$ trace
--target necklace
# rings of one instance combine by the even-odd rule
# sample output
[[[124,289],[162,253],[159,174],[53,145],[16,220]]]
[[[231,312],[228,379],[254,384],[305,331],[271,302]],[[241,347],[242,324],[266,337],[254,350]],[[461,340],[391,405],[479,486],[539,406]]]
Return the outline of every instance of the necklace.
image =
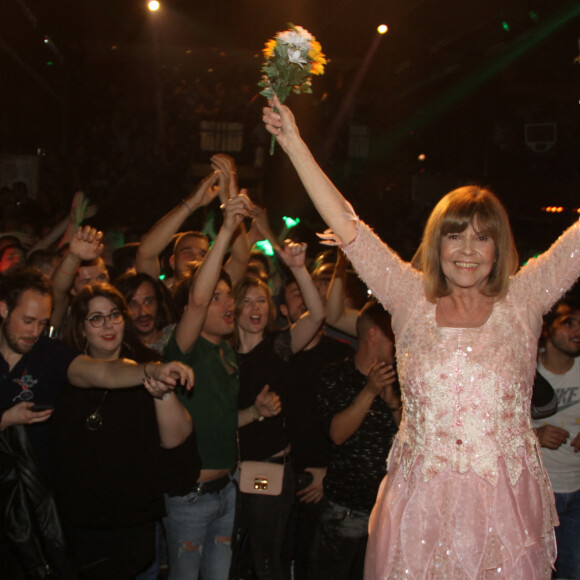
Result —
[[[87,427],[91,431],[97,431],[101,429],[103,425],[103,420],[100,411],[101,408],[109,391],[105,390],[102,398],[96,409],[87,417],[85,422]]]

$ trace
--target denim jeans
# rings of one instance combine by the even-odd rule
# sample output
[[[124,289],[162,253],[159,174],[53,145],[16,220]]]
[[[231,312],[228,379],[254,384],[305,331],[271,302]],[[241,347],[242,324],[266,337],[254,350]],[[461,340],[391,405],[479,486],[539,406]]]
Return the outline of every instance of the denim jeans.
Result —
[[[558,552],[556,563],[556,571],[555,578],[569,579],[574,580],[580,580],[580,490],[570,493],[555,493],[556,507],[560,521],[560,526],[555,528]]]
[[[320,518],[317,571],[316,577],[337,580],[341,579],[358,580],[363,578],[365,553],[368,539],[368,524],[370,513],[350,509],[325,498],[323,502]]]
[[[236,509],[237,485],[233,480],[225,488],[218,492],[199,495],[193,491],[186,496],[165,496],[165,500],[167,515],[164,521],[167,537],[169,561],[169,580],[194,580],[200,576],[207,580],[228,580],[232,551],[231,547]]]
[[[284,568],[290,566],[290,562],[282,563],[282,545],[294,498],[294,475],[289,463],[287,463],[284,470],[284,476],[282,492],[279,496],[266,496],[245,493],[241,493],[241,508],[242,520],[241,525],[248,530],[248,543],[255,575],[260,580],[282,580],[284,576]]]

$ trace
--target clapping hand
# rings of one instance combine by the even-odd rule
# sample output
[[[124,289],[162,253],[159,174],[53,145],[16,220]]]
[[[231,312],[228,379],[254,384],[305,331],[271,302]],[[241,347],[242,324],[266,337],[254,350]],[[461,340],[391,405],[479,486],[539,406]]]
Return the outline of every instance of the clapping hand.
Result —
[[[220,171],[214,171],[200,181],[196,188],[186,199],[190,211],[206,206],[213,201],[217,195],[219,190],[214,187],[220,176]]]
[[[375,395],[382,395],[386,388],[393,384],[396,379],[396,372],[392,364],[390,365],[383,361],[375,361],[370,367],[368,374],[368,379],[366,387],[369,391]]]
[[[230,197],[237,194],[238,187],[236,167],[234,159],[228,155],[223,153],[219,153],[212,156],[211,160],[211,164],[214,169],[219,172],[219,185],[217,188],[220,200],[223,204]]]
[[[243,220],[245,217],[253,217],[256,210],[256,207],[249,198],[246,190],[241,190],[240,195],[235,195],[227,199],[223,206],[225,214],[224,217],[224,227],[235,230]]]

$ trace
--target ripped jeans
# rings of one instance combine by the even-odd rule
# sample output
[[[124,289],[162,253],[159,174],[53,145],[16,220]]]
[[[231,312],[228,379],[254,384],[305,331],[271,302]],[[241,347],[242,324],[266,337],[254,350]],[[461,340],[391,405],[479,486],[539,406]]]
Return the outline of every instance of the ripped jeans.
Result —
[[[232,481],[219,492],[199,495],[193,491],[186,496],[165,496],[167,516],[163,519],[166,531],[169,560],[169,580],[193,580],[199,577],[210,580],[228,580],[232,554],[231,544],[236,510],[236,484]]]

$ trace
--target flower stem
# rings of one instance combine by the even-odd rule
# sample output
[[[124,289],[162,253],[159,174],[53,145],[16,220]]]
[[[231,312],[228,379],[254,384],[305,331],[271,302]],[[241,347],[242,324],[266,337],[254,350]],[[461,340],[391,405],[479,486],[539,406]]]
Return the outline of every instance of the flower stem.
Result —
[[[275,146],[276,140],[276,136],[274,135],[271,136],[270,150],[269,152],[271,157],[274,153]],[[274,112],[279,113],[279,110],[276,108],[278,107],[273,107]]]

